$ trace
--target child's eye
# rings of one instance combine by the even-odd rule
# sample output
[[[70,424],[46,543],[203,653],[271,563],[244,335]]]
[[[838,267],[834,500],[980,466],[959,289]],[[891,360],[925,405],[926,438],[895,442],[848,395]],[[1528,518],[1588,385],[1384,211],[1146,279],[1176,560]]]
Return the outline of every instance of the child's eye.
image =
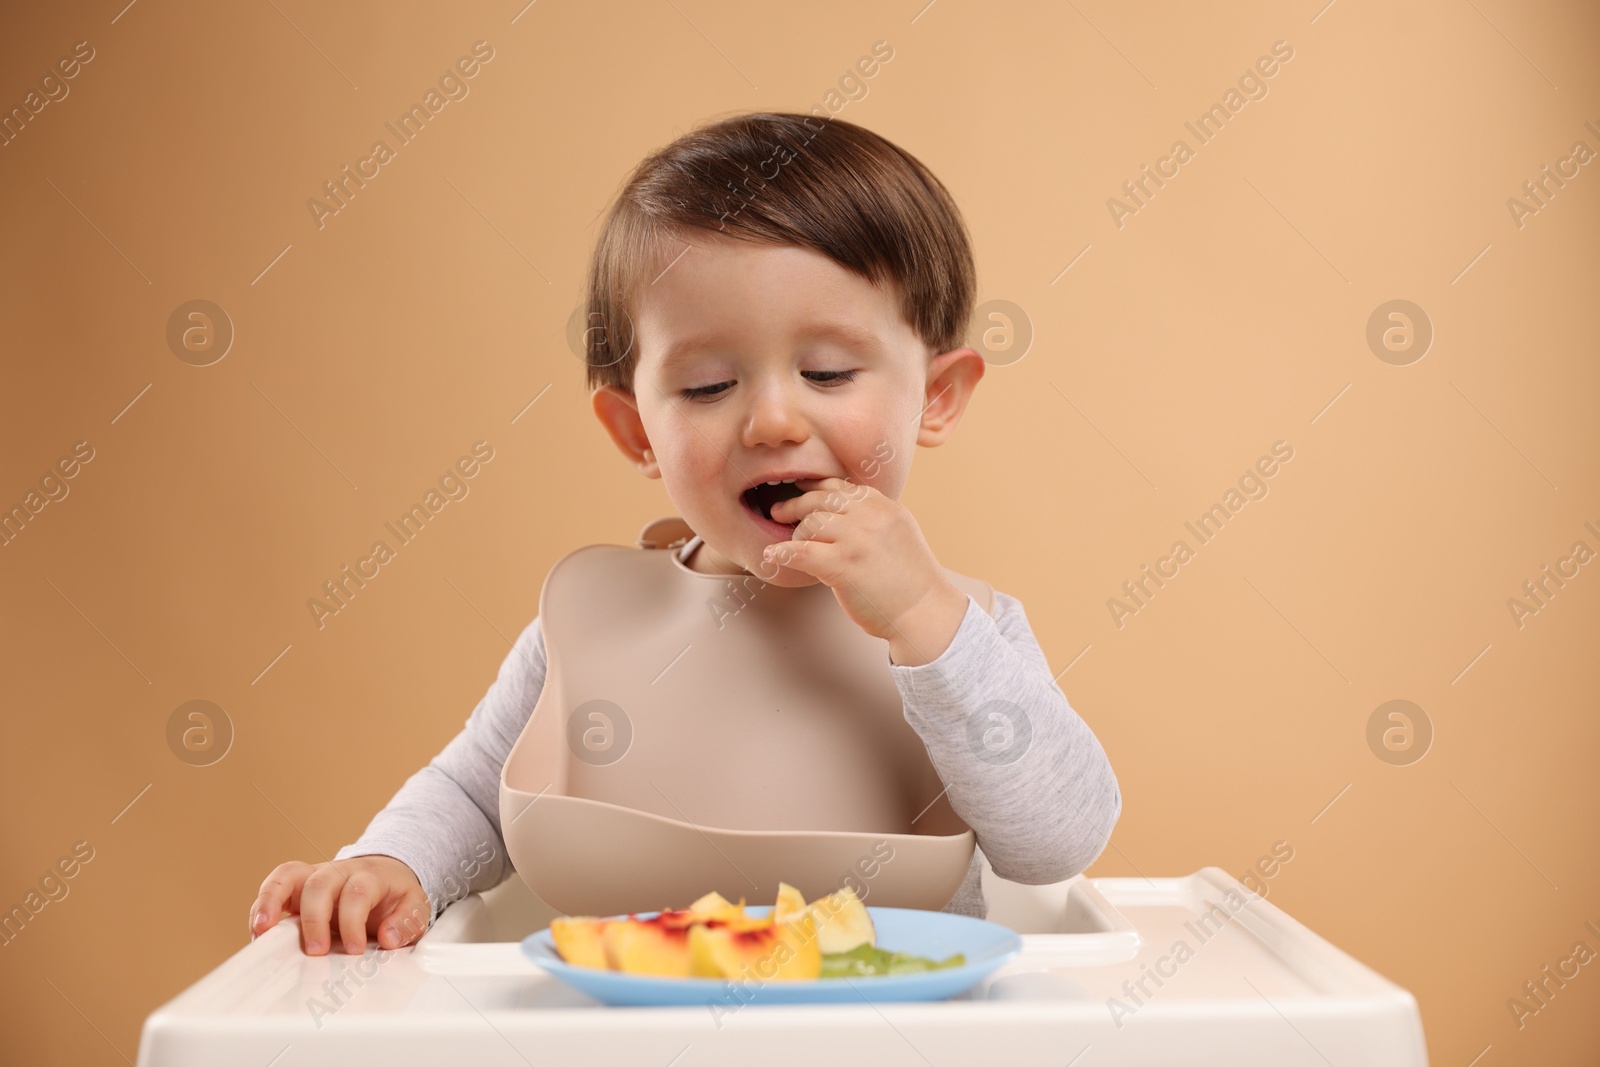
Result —
[[[840,384],[852,381],[858,373],[855,369],[843,371],[812,371],[802,372],[808,379],[824,385]],[[692,400],[719,395],[731,386],[734,382],[722,382],[710,386],[692,387],[681,390],[681,396],[687,400]]]
[[[694,400],[703,396],[714,396],[724,391],[734,383],[730,382],[722,382],[711,386],[687,388],[681,391],[681,395],[688,400]]]

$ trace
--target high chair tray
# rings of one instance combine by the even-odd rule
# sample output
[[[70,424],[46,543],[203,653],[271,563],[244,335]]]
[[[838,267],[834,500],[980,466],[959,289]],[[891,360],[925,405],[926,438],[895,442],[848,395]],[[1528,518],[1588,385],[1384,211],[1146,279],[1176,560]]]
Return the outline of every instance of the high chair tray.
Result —
[[[450,905],[415,946],[390,952],[306,957],[299,947],[298,919],[286,919],[147,1018],[140,1044],[139,1067],[419,1065],[635,1064],[680,1067],[714,1064],[805,1064],[857,1057],[876,1064],[944,1067],[982,1062],[1088,1067],[1118,1064],[1270,1064],[1285,1067],[1425,1067],[1428,1058],[1413,996],[1321,938],[1218,868],[1208,867],[1182,878],[1077,878],[1051,886],[1020,886],[984,873],[991,918],[1022,934],[1020,955],[953,1000],[900,1004],[744,1004],[734,986],[702,1006],[607,1007],[554,979],[523,954],[519,941],[547,925],[551,913],[514,876],[495,890]]]

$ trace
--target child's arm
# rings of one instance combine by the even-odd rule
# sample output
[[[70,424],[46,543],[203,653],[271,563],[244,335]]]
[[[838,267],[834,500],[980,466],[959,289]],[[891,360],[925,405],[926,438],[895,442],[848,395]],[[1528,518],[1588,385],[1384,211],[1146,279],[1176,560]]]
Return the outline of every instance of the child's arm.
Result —
[[[798,523],[789,541],[768,545],[762,568],[802,570],[829,585],[847,616],[869,634],[889,641],[889,666],[903,697],[906,718],[923,740],[955,810],[977,834],[979,845],[1000,877],[1035,885],[1063,880],[1084,870],[1104,848],[1121,809],[1120,791],[1102,747],[1054,682],[1018,600],[997,592],[994,618],[950,582],[908,508],[870,486],[835,477],[797,480],[801,495],[771,505],[774,520]]]
[[[925,743],[954,810],[976,833],[980,847],[1000,877],[1026,884],[1048,884],[1066,879],[1086,869],[1106,846],[1121,809],[1120,792],[1110,763],[1091,729],[1069,705],[1033,635],[1020,601],[996,590],[993,618],[971,598],[954,639],[938,658],[920,666],[889,665],[903,699],[906,718]]]
[[[281,865],[269,877],[252,909],[251,930],[256,935],[276,924],[283,906],[301,915],[302,938],[309,954],[321,954],[331,946],[330,924],[336,925],[348,951],[361,952],[369,922],[384,921],[378,932],[380,947],[391,948],[414,941],[447,904],[474,891],[493,887],[511,872],[500,828],[498,793],[501,768],[532,712],[544,684],[547,662],[537,617],[521,633],[492,684],[461,730],[430,763],[409,777],[356,842],[339,849],[331,863],[312,865],[294,862]],[[398,913],[398,901],[419,884],[430,910],[426,920]]]
[[[524,629],[499,669],[497,677],[460,731],[430,763],[413,774],[370,822],[358,841],[340,848],[334,859],[378,853],[400,859],[417,872],[435,916],[447,905],[473,891],[492,888],[512,872],[500,828],[499,783],[502,767],[530,716],[543,686],[547,663],[538,617]]]

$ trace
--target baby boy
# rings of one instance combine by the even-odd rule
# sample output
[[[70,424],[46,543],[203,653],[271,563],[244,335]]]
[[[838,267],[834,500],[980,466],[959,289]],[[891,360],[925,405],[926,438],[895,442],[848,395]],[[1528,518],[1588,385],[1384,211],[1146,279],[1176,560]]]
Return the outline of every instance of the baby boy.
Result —
[[[951,437],[986,366],[964,339],[975,297],[975,267],[961,215],[945,188],[916,158],[859,125],[797,113],[739,115],[691,132],[639,163],[605,221],[590,269],[586,354],[594,413],[628,461],[645,477],[658,478],[693,536],[680,557],[688,569],[794,588],[824,583],[852,624],[887,643],[885,665],[953,807],[999,876],[1032,885],[1063,880],[1085,869],[1105,847],[1122,805],[1116,779],[1100,744],[1057,685],[1018,600],[996,590],[989,611],[953,583],[900,498],[916,446],[935,447]],[[470,891],[490,888],[510,875],[497,800],[501,772],[540,695],[548,661],[537,617],[523,632],[462,732],[405,783],[358,840],[325,863],[284,862],[267,877],[250,912],[253,936],[297,911],[306,953],[363,952],[370,934],[386,949],[413,942],[446,904]],[[972,743],[972,720],[987,707],[1009,707],[1025,724],[1026,750],[999,760]],[[982,916],[985,911],[978,854],[947,910]]]

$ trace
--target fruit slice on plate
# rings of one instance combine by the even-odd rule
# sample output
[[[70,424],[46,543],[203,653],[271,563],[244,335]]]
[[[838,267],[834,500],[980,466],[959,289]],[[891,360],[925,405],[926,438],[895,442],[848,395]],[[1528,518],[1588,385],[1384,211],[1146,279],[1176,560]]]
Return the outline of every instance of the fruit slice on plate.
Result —
[[[574,965],[647,974],[687,975],[688,971],[687,929],[696,923],[724,921],[744,916],[742,903],[735,906],[714,892],[697,901],[687,909],[668,909],[649,919],[605,919],[593,917],[559,917],[551,921],[552,940],[562,959]]]
[[[807,906],[803,896],[798,889],[786,883],[780,882],[774,908],[771,915],[775,922],[784,922],[804,912]]]
[[[689,932],[701,920],[687,910],[667,910],[649,919],[602,921],[601,940],[604,952],[603,966],[611,970],[633,973],[684,977],[690,974]]]
[[[602,928],[607,925],[607,920],[590,917],[563,917],[552,919],[550,926],[552,938],[556,949],[563,960],[574,965],[602,969],[606,969],[607,965],[602,938]]]
[[[748,918],[711,925],[695,925],[689,930],[690,973],[696,976],[738,979],[749,977],[762,981],[815,979],[821,972],[821,953],[815,936],[813,920],[809,914],[803,914],[789,921],[775,922],[770,918]]]
[[[849,886],[812,902],[805,911],[814,920],[818,946],[823,955],[847,952],[861,945],[875,945],[875,928],[866,907]]]
[[[745,917],[742,898],[740,904],[736,905],[729,902],[715,890],[703,896],[690,905],[688,911],[699,920],[715,919],[726,920]]]

